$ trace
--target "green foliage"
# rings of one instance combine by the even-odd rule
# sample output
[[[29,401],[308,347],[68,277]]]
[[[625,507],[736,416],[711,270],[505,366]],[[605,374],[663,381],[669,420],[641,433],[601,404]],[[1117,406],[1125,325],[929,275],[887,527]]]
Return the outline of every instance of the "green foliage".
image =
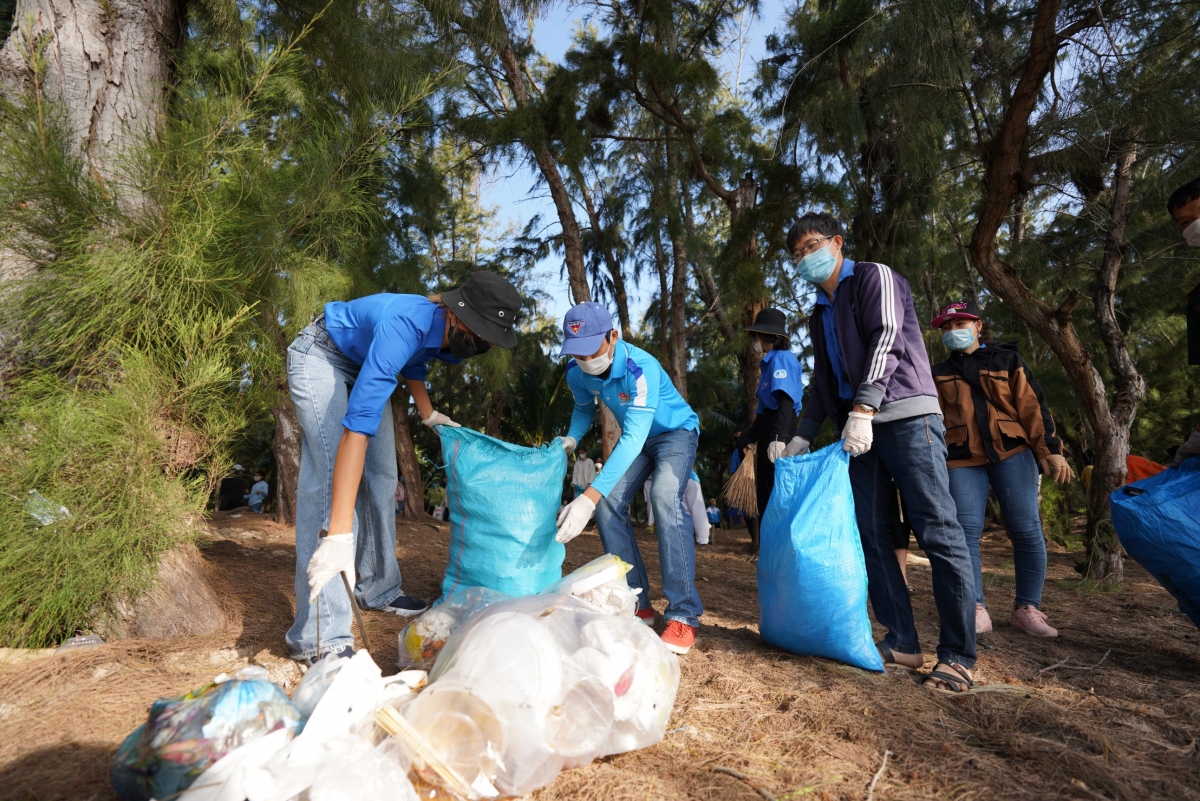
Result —
[[[58,642],[88,628],[108,611],[112,603],[133,594],[149,581],[148,569],[166,549],[193,536],[188,523],[203,509],[206,497],[203,476],[179,473],[200,456],[192,451],[213,434],[228,434],[227,430],[194,432],[181,425],[173,410],[161,403],[175,389],[154,363],[138,353],[124,359],[122,380],[113,386],[88,390],[41,371],[24,379],[18,397],[9,397],[0,428],[0,519],[4,532],[0,560],[0,637],[9,646],[38,647]],[[23,507],[30,489],[66,507],[71,516],[42,527]]]
[[[222,25],[200,26],[177,57],[178,81],[158,141],[132,143],[122,180],[106,183],[68,147],[65,116],[35,89],[19,103],[0,108],[0,204],[14,211],[0,243],[24,256],[34,272],[11,292],[8,319],[19,338],[20,361],[5,383],[0,422],[10,453],[0,474],[0,553],[0,639],[40,646],[70,635],[144,585],[160,552],[190,535],[191,526],[248,432],[262,429],[283,385],[285,344],[328,300],[357,294],[373,284],[367,259],[383,217],[379,196],[389,140],[404,128],[400,120],[430,93],[435,75],[415,81],[364,116],[352,114],[322,79],[316,62],[300,46],[316,18],[286,43],[257,37],[258,20],[224,15]],[[72,519],[38,530],[19,502],[33,488],[69,507]]]

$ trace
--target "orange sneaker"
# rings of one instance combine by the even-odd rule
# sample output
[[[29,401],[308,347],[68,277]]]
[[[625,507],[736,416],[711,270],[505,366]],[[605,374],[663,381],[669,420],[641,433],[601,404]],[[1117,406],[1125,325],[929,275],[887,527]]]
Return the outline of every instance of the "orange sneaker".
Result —
[[[666,629],[661,636],[662,641],[670,651],[680,655],[687,654],[695,641],[695,628],[677,620],[670,620],[667,625]]]
[[[646,609],[638,609],[636,612],[636,616],[643,624],[650,626],[654,626],[656,611],[652,608],[648,608]]]

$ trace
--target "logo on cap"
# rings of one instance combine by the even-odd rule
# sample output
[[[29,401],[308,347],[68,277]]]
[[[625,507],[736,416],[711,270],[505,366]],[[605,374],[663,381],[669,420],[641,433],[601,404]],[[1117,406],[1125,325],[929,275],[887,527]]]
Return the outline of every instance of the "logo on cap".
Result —
[[[583,327],[583,321],[573,321],[568,324],[568,328],[572,334],[577,334],[579,330]]]

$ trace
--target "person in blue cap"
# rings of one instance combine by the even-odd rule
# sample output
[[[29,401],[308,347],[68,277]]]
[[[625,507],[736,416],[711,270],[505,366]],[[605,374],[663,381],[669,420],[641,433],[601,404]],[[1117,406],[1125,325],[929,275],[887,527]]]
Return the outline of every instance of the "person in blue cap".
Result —
[[[638,617],[648,625],[655,621],[649,598],[649,582],[630,521],[630,504],[648,478],[652,478],[650,501],[655,517],[663,587],[668,603],[665,614],[667,625],[661,639],[672,652],[685,655],[693,644],[703,607],[695,585],[695,550],[692,528],[683,511],[684,494],[696,455],[700,420],[674,386],[659,362],[646,352],[620,340],[609,311],[596,302],[579,303],[566,314],[563,325],[564,341],[561,354],[576,357],[567,364],[567,381],[575,400],[569,431],[562,444],[569,453],[591,427],[599,402],[608,407],[621,426],[621,436],[594,482],[559,513],[556,540],[566,543],[578,535],[595,512],[604,550],[634,566],[627,578],[631,587],[640,589]]]
[[[342,572],[348,578],[361,606],[410,617],[427,609],[426,602],[403,593],[395,549],[394,498],[397,468],[390,398],[402,375],[424,425],[459,425],[433,408],[424,382],[432,359],[455,364],[497,346],[512,348],[517,341],[514,325],[522,304],[516,288],[501,276],[481,270],[456,289],[432,297],[382,293],[347,302],[326,303],[324,313],[302,331],[287,349],[288,385],[302,433],[302,450],[296,502],[296,614],[286,639],[295,660],[312,663],[328,652],[351,655],[353,643],[350,600],[336,582],[331,591],[326,586]],[[319,541],[320,529],[327,529],[331,535]]]
[[[791,352],[785,313],[773,308],[767,308],[760,311],[751,325],[745,328],[756,352],[761,353],[760,376],[756,390],[757,404],[754,422],[740,435],[737,445],[743,449],[754,443],[756,492],[760,520],[766,509],[774,484],[774,463],[782,454],[797,430],[797,410],[802,403],[803,387],[801,379],[801,366],[796,356]],[[758,552],[758,526],[751,528],[751,551]]]

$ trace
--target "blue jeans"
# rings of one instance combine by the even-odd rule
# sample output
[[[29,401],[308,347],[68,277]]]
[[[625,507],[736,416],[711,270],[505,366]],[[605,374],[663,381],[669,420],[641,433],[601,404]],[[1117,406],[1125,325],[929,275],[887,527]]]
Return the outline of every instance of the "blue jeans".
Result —
[[[957,516],[965,534],[972,561],[975,585],[975,603],[985,606],[981,571],[980,540],[984,524],[989,483],[999,502],[1004,523],[1013,547],[1016,588],[1015,607],[1031,605],[1039,608],[1046,573],[1047,557],[1038,504],[1038,466],[1032,451],[1026,450],[999,463],[980,466],[949,469],[949,487],[957,509]]]
[[[301,463],[297,486],[296,523],[295,621],[285,637],[294,657],[305,658],[353,645],[352,610],[342,582],[336,578],[322,590],[316,608],[310,607],[307,566],[318,545],[318,532],[329,525],[334,461],[343,429],[342,423],[359,367],[338,350],[322,326],[313,323],[304,329],[288,348],[287,360],[289,389],[302,432]],[[359,604],[367,608],[382,608],[401,595],[401,577],[395,551],[394,496],[398,475],[390,404],[385,406],[376,435],[368,441],[364,469],[354,511],[356,594]],[[317,640],[317,611],[320,616],[320,644]]]
[[[940,417],[931,414],[874,425],[872,449],[850,461],[850,476],[868,577],[868,592],[876,619],[889,630],[883,642],[894,651],[911,654],[921,652],[910,600],[894,551],[888,527],[888,506],[894,483],[904,500],[919,545],[931,562],[934,598],[941,622],[937,658],[944,663],[955,662],[972,669],[977,656],[974,622],[974,584],[969,553],[949,489],[944,426]]]
[[[696,627],[704,610],[695,585],[695,549],[692,522],[683,509],[683,497],[695,459],[699,432],[680,429],[647,438],[642,450],[607,497],[601,500],[596,509],[597,525],[606,553],[614,554],[634,567],[626,576],[630,587],[642,589],[639,598],[639,609],[650,608],[648,576],[636,540],[630,519],[630,505],[648,478],[654,477],[649,499],[654,513],[659,550],[663,590],[668,602],[665,617]]]
[[[263,502],[249,504],[249,508],[256,514],[260,514],[263,506]]]

